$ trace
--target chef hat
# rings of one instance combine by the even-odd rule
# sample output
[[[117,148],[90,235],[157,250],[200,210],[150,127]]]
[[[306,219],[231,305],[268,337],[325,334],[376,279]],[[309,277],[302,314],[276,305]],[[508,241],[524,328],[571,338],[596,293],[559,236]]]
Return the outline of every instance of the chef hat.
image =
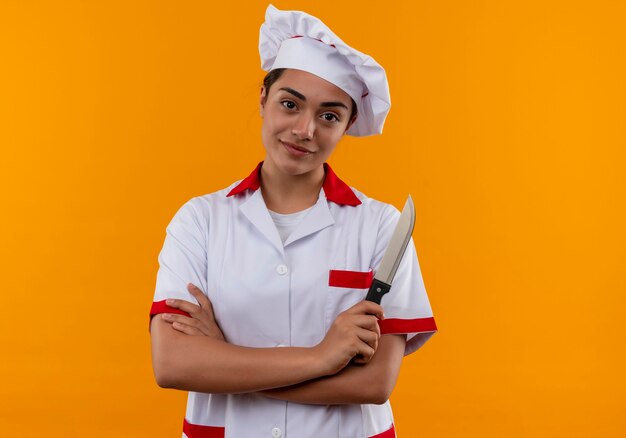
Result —
[[[334,84],[347,93],[357,104],[358,118],[346,133],[355,136],[365,136],[382,133],[384,122],[390,108],[390,95],[385,71],[373,58],[354,49],[346,44],[319,19],[301,11],[281,11],[270,4],[266,11],[265,20],[260,29],[259,49],[263,71],[269,71],[279,68],[289,68],[301,70],[311,73]]]

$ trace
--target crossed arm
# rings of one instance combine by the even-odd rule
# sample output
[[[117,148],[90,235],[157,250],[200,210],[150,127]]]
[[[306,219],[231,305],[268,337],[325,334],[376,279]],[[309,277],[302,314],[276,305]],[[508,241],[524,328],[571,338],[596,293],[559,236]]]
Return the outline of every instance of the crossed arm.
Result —
[[[156,380],[161,387],[208,393],[230,393],[259,392],[268,397],[302,403],[319,404],[384,403],[389,397],[397,379],[405,347],[405,335],[380,335],[377,320],[382,317],[382,307],[365,301],[340,314],[322,342],[314,347],[249,348],[226,343],[214,319],[210,302],[198,288],[188,287],[189,291],[198,299],[199,306],[183,300],[175,300],[169,304],[187,312],[190,316],[167,314],[156,315],[151,322],[152,356]]]
[[[263,394],[269,397],[300,403],[315,404],[382,404],[388,400],[396,383],[404,351],[405,341],[405,335],[383,335],[380,340],[377,351],[369,362],[363,365],[350,364],[334,375],[310,380],[300,384],[264,391]]]

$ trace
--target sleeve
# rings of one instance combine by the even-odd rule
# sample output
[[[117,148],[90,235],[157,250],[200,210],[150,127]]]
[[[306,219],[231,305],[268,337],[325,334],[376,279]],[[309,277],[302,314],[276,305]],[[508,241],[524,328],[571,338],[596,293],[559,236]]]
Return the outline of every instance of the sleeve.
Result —
[[[385,319],[379,322],[381,334],[407,334],[407,341],[405,351],[405,355],[412,353],[422,346],[438,330],[435,322],[423,281],[414,243],[411,238],[401,262],[397,270],[389,292],[384,296],[381,302],[385,313]],[[401,213],[394,207],[389,205],[381,220],[372,267],[377,271]]]
[[[197,286],[206,294],[207,278],[206,220],[202,219],[192,199],[183,205],[177,212],[167,227],[165,240],[158,257],[159,268],[157,274],[154,298],[150,311],[150,316],[161,313],[176,313],[189,316],[186,312],[170,307],[166,303],[166,299],[171,298],[181,299],[197,304],[197,300],[187,291],[187,284],[192,283]]]

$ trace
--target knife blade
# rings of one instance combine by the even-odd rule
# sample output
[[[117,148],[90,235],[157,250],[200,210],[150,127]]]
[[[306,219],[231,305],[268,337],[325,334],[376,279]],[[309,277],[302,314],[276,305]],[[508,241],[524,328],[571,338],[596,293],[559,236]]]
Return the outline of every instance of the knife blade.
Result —
[[[365,299],[380,304],[383,297],[390,289],[396,272],[412,235],[415,223],[415,211],[413,202],[411,196],[409,195],[384,255],[380,265],[374,277]]]

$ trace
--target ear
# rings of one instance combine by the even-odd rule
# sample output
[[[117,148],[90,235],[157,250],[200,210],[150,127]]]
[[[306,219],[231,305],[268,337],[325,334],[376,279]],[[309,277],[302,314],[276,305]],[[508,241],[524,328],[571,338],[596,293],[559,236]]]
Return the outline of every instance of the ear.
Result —
[[[261,87],[260,100],[260,116],[263,117],[264,115],[264,107],[267,99],[266,90],[264,86]]]

